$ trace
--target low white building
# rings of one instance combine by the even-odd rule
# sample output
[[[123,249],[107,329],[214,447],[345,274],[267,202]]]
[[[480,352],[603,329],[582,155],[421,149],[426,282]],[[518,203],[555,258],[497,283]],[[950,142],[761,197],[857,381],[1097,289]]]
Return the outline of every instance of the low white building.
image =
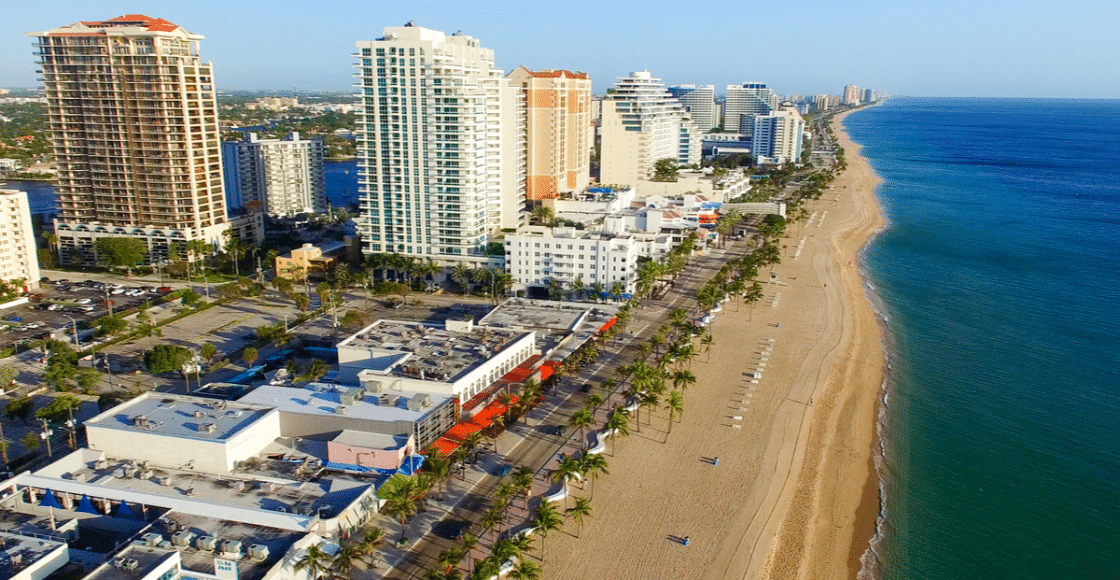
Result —
[[[339,363],[338,383],[359,385],[372,392],[397,391],[458,397],[463,402],[483,391],[500,378],[536,353],[534,332],[474,326],[472,321],[448,320],[441,326],[410,322],[379,320],[337,344]]]
[[[632,293],[637,276],[639,256],[656,260],[667,254],[672,246],[670,236],[636,232],[590,232],[568,227],[551,228],[539,226],[528,226],[506,236],[506,271],[519,283],[529,287],[546,287],[554,280],[568,285],[578,280],[588,289],[597,288],[599,292],[611,292],[616,284],[621,284],[624,293]]]

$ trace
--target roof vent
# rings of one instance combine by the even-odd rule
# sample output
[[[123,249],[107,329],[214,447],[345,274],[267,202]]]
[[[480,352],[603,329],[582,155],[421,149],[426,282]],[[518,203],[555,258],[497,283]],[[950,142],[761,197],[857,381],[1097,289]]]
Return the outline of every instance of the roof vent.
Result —
[[[212,423],[203,423],[198,425],[197,430],[202,433],[216,433],[216,425]]]

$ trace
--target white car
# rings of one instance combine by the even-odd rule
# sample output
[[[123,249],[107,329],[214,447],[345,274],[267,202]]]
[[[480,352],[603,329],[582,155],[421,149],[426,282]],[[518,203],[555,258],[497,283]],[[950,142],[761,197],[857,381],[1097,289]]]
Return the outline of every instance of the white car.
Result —
[[[112,290],[111,294],[114,295],[119,295],[124,293],[126,291],[122,288],[117,288],[113,290]]]
[[[76,300],[76,303],[81,304],[89,304],[93,301],[89,298],[81,298]]]

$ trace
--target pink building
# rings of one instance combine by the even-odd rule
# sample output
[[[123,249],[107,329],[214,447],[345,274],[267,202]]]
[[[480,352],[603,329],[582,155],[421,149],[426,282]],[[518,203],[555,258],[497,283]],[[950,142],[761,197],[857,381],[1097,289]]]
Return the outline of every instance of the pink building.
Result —
[[[327,444],[328,462],[370,468],[397,470],[407,457],[413,453],[415,442],[412,435],[389,435],[349,430],[344,430]]]

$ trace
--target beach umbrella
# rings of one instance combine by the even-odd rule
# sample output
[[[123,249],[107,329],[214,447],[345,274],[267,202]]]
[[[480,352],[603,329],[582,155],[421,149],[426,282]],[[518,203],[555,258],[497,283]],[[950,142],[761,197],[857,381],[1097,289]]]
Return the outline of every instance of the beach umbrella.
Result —
[[[118,510],[117,515],[131,515],[133,512],[125,501],[121,501]]]
[[[83,494],[78,507],[76,511],[86,513],[98,515],[99,513],[91,502],[86,494]]]

